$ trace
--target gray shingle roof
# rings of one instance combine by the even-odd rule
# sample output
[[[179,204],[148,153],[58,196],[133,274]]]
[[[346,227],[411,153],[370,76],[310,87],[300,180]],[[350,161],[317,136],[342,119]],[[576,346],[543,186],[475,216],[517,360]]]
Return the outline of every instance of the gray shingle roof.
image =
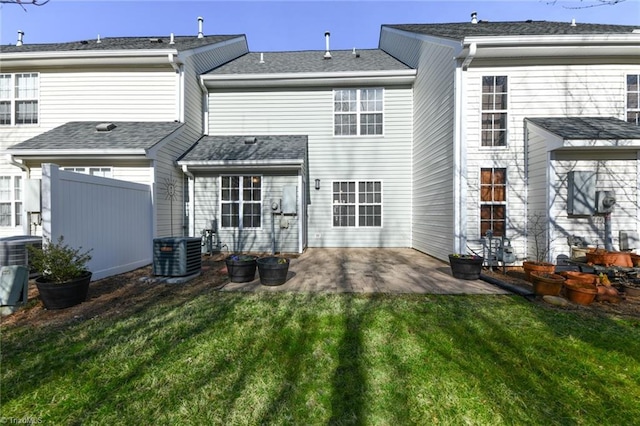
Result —
[[[233,135],[231,136],[204,136],[185,153],[178,161],[183,162],[219,162],[281,160],[299,160],[306,161],[308,136],[298,135],[243,136]],[[256,144],[245,144],[245,138],[257,138]]]
[[[262,74],[285,73],[310,73],[321,72],[325,73],[336,72],[369,71],[402,70],[412,69],[383,51],[378,49],[355,50],[359,56],[353,55],[352,50],[343,50],[331,51],[332,59],[324,59],[324,51],[263,52],[264,63],[260,63],[261,53],[253,52],[244,55],[209,72],[210,75],[225,74]]]
[[[640,127],[622,120],[611,117],[550,117],[548,118],[528,118],[529,121],[565,139],[592,140],[602,139],[611,140],[640,139]]]
[[[4,45],[0,46],[0,53],[52,52],[73,51],[94,51],[117,50],[168,49],[182,51],[217,43],[241,36],[242,35],[214,35],[198,38],[195,36],[178,36],[174,37],[175,44],[169,44],[171,38],[168,36],[144,37],[109,37],[101,38],[101,42],[97,44],[97,39],[69,42],[41,44],[32,44],[26,43],[21,46],[9,45]]]
[[[385,25],[382,26],[415,33],[458,40],[462,41],[465,37],[484,36],[514,36],[553,35],[577,35],[631,34],[634,29],[640,29],[640,25],[636,26],[579,23],[574,26],[569,22],[530,21],[510,22],[494,22],[480,21],[476,24],[468,23],[413,24]]]
[[[62,156],[68,151],[81,150],[133,150],[150,148],[175,131],[184,124],[177,122],[113,122],[116,127],[108,132],[97,132],[96,126],[104,122],[69,122],[25,141],[9,147],[9,150],[33,150],[36,155],[38,150],[59,150]]]

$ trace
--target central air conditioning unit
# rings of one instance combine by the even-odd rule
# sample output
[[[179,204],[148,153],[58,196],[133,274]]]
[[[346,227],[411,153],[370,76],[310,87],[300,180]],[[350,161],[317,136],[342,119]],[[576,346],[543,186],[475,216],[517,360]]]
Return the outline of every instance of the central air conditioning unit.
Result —
[[[192,275],[200,272],[202,264],[201,255],[201,239],[193,237],[167,237],[153,239],[153,274],[160,276],[169,276],[174,277]]]
[[[23,236],[16,236],[0,238],[0,266],[24,266],[30,268],[30,276],[34,276],[38,272],[31,270],[28,259],[28,251],[27,246],[33,246],[37,248],[42,248],[42,237],[36,236],[25,235]]]

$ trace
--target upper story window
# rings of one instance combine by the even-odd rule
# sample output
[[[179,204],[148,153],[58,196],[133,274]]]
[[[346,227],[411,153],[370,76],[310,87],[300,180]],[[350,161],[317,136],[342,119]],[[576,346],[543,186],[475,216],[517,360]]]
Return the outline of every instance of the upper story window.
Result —
[[[626,94],[627,122],[632,123],[636,125],[640,125],[640,75],[637,74],[633,75],[627,75]]]
[[[383,135],[383,88],[373,88],[371,89],[340,89],[334,90],[334,135],[338,136],[349,135]]]
[[[507,76],[484,76],[482,79],[482,121],[481,144],[484,147],[489,147],[506,146],[507,140]]]
[[[262,180],[261,176],[222,176],[220,189],[221,191],[221,228],[237,228],[241,229],[254,228],[261,228],[262,196]]]
[[[12,125],[37,124],[39,116],[38,106],[39,88],[39,77],[37,73],[21,73],[17,74],[0,74],[0,125]]]

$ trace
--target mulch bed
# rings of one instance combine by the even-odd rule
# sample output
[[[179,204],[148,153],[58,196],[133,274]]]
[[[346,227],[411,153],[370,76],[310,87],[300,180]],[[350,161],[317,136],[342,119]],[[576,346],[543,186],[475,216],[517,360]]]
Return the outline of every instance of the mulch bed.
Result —
[[[81,304],[64,310],[46,310],[39,299],[37,289],[34,283],[30,282],[28,304],[12,314],[1,318],[2,325],[16,325],[62,327],[70,323],[99,318],[110,318],[128,315],[134,315],[139,311],[157,303],[173,304],[177,306],[203,294],[216,292],[228,282],[223,254],[216,256],[203,256],[202,274],[185,284],[172,284],[155,281],[150,266],[93,282],[90,286],[88,300]],[[596,314],[611,314],[630,317],[640,318],[640,297],[623,296],[620,303],[595,302],[587,306],[571,304],[567,307],[552,306],[543,301],[541,297],[529,298],[533,302],[550,309],[571,310]],[[501,270],[491,271],[485,269],[482,273],[497,279],[532,291],[532,286],[524,278],[524,272],[517,268],[511,268],[505,275]]]

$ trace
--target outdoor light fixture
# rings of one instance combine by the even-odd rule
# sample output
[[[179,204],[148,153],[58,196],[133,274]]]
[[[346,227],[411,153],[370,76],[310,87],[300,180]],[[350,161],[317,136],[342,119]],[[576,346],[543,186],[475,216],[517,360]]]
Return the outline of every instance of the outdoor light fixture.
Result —
[[[315,189],[318,190],[320,189],[320,179],[315,179]]]

